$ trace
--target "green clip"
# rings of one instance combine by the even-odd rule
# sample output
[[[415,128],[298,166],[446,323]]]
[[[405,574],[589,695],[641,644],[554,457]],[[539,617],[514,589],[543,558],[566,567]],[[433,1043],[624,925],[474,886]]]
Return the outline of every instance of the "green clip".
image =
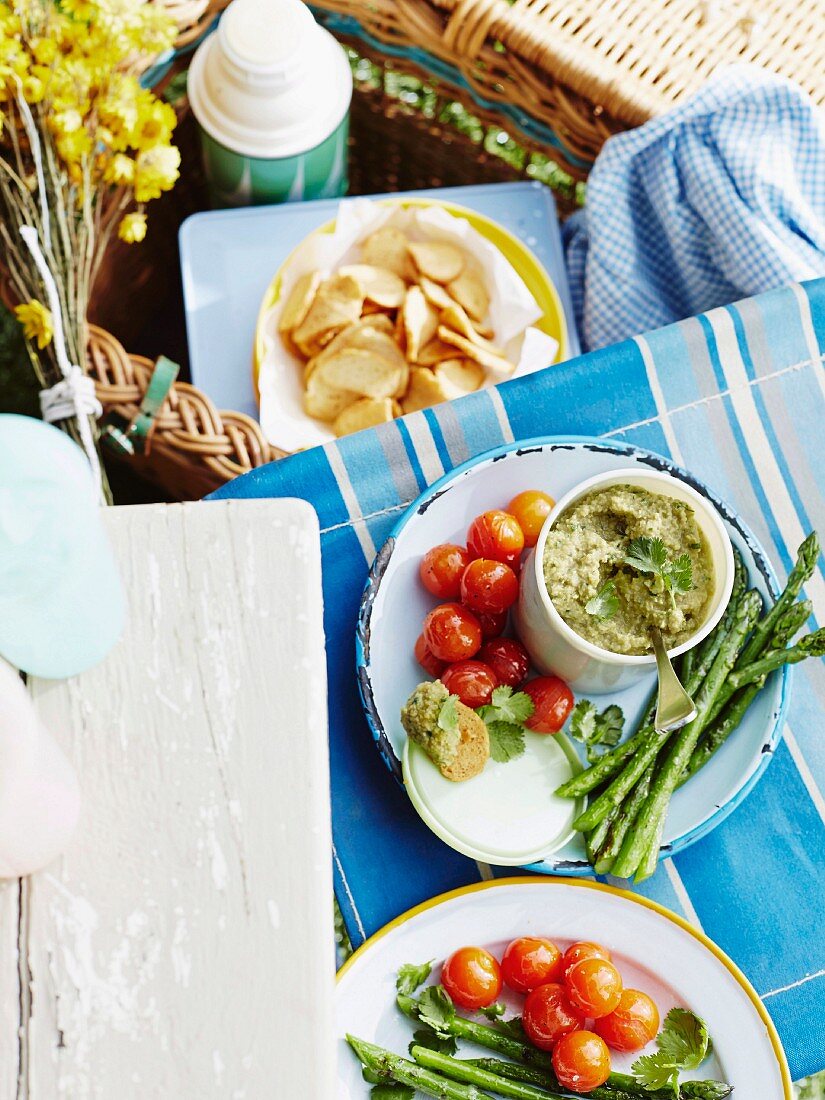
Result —
[[[138,454],[148,454],[152,434],[158,414],[179,373],[179,365],[161,355],[157,360],[139,409],[132,421],[113,411],[104,420],[101,429],[102,440],[113,451],[131,456]]]

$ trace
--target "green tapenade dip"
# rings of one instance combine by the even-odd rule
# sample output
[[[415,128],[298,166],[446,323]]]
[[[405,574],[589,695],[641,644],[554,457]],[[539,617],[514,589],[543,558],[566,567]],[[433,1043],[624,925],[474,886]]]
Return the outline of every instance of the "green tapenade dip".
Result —
[[[547,535],[543,563],[546,587],[557,612],[577,634],[600,648],[627,655],[642,655],[651,651],[650,626],[658,626],[669,649],[682,644],[698,632],[706,618],[714,589],[714,574],[710,550],[693,511],[687,503],[631,485],[615,485],[588,493],[563,512]],[[641,570],[625,561],[631,541],[640,538],[661,540],[671,560],[687,553],[692,567],[692,583],[688,591],[671,591],[657,575]],[[595,614],[591,603],[606,586],[614,597],[611,614]]]

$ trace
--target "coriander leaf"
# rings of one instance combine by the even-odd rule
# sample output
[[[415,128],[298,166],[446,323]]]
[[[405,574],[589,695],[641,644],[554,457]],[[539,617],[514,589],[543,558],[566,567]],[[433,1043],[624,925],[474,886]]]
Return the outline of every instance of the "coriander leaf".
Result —
[[[523,727],[519,724],[495,720],[486,720],[490,743],[490,753],[495,762],[508,762],[521,756],[525,750],[525,739]]]
[[[661,1089],[671,1089],[674,1097],[678,1097],[678,1069],[673,1064],[669,1057],[661,1053],[641,1056],[631,1065],[631,1071],[638,1081],[648,1089],[654,1090]]]
[[[644,572],[662,576],[668,559],[667,550],[663,541],[659,538],[652,538],[643,536],[632,539],[625,552],[624,561],[638,570]]]
[[[477,708],[477,712],[485,723],[489,734],[491,757],[498,762],[507,762],[522,755],[525,748],[525,740],[523,724],[533,713],[534,707],[532,699],[524,692],[514,692],[510,686],[502,685],[493,690],[490,704]]]
[[[405,1085],[395,1084],[377,1084],[370,1091],[370,1096],[371,1100],[412,1100],[415,1096],[415,1090]]]
[[[689,554],[685,552],[674,560],[670,560],[664,542],[658,538],[639,537],[630,541],[625,553],[624,562],[643,572],[653,574],[658,581],[653,590],[659,592],[665,589],[670,593],[671,601],[675,603],[675,593],[684,594],[693,588],[692,562]]]
[[[655,1042],[662,1056],[670,1059],[672,1065],[682,1069],[692,1070],[698,1068],[708,1055],[709,1036],[707,1027],[703,1020],[688,1010],[681,1008],[672,1008],[665,1018],[663,1027]]]
[[[483,1007],[478,1010],[479,1014],[484,1016],[490,1021],[495,1022],[501,1017],[502,1017],[505,1011],[505,1007],[501,1002],[496,1002],[486,1007]]]
[[[613,747],[619,743],[623,732],[624,722],[624,715],[621,707],[616,704],[610,704],[600,715],[597,724],[600,730],[599,744],[608,747]]]
[[[620,707],[615,704],[609,705],[603,712],[598,713],[594,704],[590,700],[582,699],[576,704],[572,712],[570,730],[571,736],[586,746],[588,762],[593,763],[598,756],[597,746],[607,748],[615,746],[621,738],[624,724],[624,716]]]
[[[415,1030],[413,1034],[413,1039],[409,1046],[410,1054],[412,1051],[412,1047],[416,1045],[422,1046],[439,1053],[452,1056],[457,1052],[457,1039],[451,1035],[444,1037],[437,1034],[428,1027]]]
[[[665,582],[671,592],[688,593],[693,587],[693,579],[692,562],[689,554],[683,553],[668,565],[665,574]]]
[[[571,716],[570,734],[575,739],[584,744],[589,744],[596,730],[597,709],[594,703],[587,699],[581,699],[575,704]]]
[[[454,695],[450,695],[441,706],[437,721],[439,728],[447,732],[454,732],[458,727],[458,714],[457,710],[458,696]]]
[[[521,1016],[515,1016],[506,1021],[502,1020],[497,1023],[497,1029],[503,1033],[521,1041],[526,1040],[526,1034],[524,1030]]]
[[[534,705],[530,696],[524,692],[514,692],[511,686],[501,685],[493,690],[490,708],[483,708],[496,712],[489,715],[491,719],[509,723],[522,724],[533,714]]]
[[[418,1000],[418,1017],[421,1023],[430,1028],[440,1037],[445,1039],[450,1037],[451,1032],[446,1027],[455,1017],[455,1008],[451,999],[441,985],[427,987],[422,993]]]
[[[411,995],[425,982],[431,973],[432,961],[418,965],[412,964],[403,964],[399,969],[396,982],[396,989],[400,994]]]
[[[586,613],[600,620],[606,620],[612,618],[619,608],[619,602],[616,592],[616,586],[614,581],[608,580],[585,605]]]

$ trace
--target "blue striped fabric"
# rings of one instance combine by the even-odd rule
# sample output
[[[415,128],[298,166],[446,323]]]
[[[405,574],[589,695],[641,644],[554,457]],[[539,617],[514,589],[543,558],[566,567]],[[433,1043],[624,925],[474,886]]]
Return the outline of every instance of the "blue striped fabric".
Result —
[[[356,944],[403,910],[424,899],[478,878],[478,866],[442,845],[422,824],[378,757],[361,712],[353,670],[354,629],[361,591],[372,557],[410,501],[448,469],[499,443],[545,434],[590,434],[626,441],[666,454],[691,470],[736,507],[761,540],[783,578],[805,533],[814,526],[825,532],[822,431],[825,424],[825,279],[749,299],[440,407],[280,461],[229,484],[216,495],[224,497],[301,496],[313,503],[321,519],[329,673],[335,876],[339,901]],[[825,796],[825,740],[820,729],[825,697],[825,665],[810,661],[798,671],[785,739],[770,769],[744,805],[707,838],[661,867],[641,891],[694,921],[742,966],[769,1008],[785,1044],[795,1078],[825,1067]],[[821,621],[825,621],[825,574],[822,563],[807,589]]]

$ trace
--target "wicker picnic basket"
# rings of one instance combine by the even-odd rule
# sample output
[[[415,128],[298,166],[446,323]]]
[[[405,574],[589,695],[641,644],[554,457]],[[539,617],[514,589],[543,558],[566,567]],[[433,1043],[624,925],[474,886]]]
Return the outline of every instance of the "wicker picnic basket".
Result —
[[[165,9],[178,26],[177,48],[182,49],[197,41],[209,27],[221,10],[225,7],[228,0],[153,0]]]
[[[530,153],[549,158],[558,166],[563,210],[572,207],[575,179],[583,179],[604,141],[613,133],[640,124],[692,93],[717,66],[745,60],[797,80],[819,104],[825,103],[825,0],[320,0],[312,5],[316,15],[366,62],[355,64],[356,88],[351,117],[350,183],[353,194],[504,180],[535,172]],[[151,358],[125,353],[124,346],[183,359],[186,353],[173,346],[182,329],[175,228],[187,215],[206,206],[194,130],[184,104],[179,138],[186,172],[174,192],[163,199],[152,234],[137,251],[116,246],[93,307],[90,365],[103,406],[129,419],[136,414],[151,370]],[[265,440],[258,425],[246,415],[217,410],[209,399],[184,381],[175,386],[157,425],[150,454],[131,461],[175,498],[194,499],[237,475],[280,456]],[[180,45],[192,43],[212,22],[227,0],[154,0],[166,3],[180,23]],[[407,74],[427,82],[427,108],[411,107],[408,92],[383,78],[389,72]],[[480,124],[475,133],[452,126],[450,104],[462,103]],[[516,137],[526,156],[507,160],[496,155],[496,144]],[[130,286],[128,301],[117,289]]]
[[[544,131],[555,136],[554,150],[581,179],[610,134],[638,125],[663,112],[697,89],[715,69],[736,63],[751,63],[795,80],[820,104],[825,103],[825,0],[316,0],[315,7],[328,15],[331,28],[351,34],[398,65],[423,74],[437,70],[443,79],[452,79],[456,96],[466,96],[467,87],[488,109],[503,111],[534,141]]]

